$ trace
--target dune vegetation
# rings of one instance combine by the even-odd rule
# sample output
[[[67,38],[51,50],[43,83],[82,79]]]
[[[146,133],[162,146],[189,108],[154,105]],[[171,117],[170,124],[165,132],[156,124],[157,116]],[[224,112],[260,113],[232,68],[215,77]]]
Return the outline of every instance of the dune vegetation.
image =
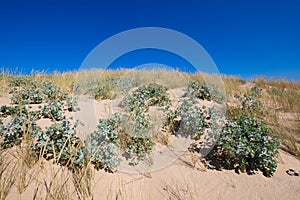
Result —
[[[221,76],[222,88],[215,81],[217,75],[199,74],[188,74],[175,71],[137,71],[133,70],[105,71],[100,70],[50,74],[36,73],[27,76],[4,73],[0,74],[0,96],[2,100],[0,110],[0,199],[5,199],[14,191],[20,195],[25,192],[30,185],[34,185],[34,189],[31,193],[33,199],[93,199],[93,177],[96,170],[102,170],[108,173],[116,173],[122,159],[126,158],[130,166],[137,166],[146,160],[151,163],[151,153],[160,146],[168,146],[177,135],[193,140],[186,150],[192,154],[191,159],[200,154],[204,136],[213,137],[210,132],[218,132],[219,136],[214,146],[201,162],[208,163],[213,160],[224,169],[234,170],[239,173],[260,171],[264,176],[272,178],[276,170],[279,159],[277,150],[281,149],[300,159],[300,82],[285,80],[270,80],[263,78],[247,81],[231,76]],[[84,139],[79,136],[77,127],[86,125],[73,117],[83,109],[80,105],[80,96],[85,96],[97,102],[116,100],[122,113],[114,112],[108,113],[108,117],[98,119],[98,124]],[[171,92],[180,88],[183,94],[178,98],[173,97]],[[160,111],[162,117],[158,120],[150,113],[154,111]],[[115,197],[108,196],[103,199],[118,199],[118,193]],[[222,106],[224,113],[217,109],[214,105]],[[48,123],[44,127],[40,125],[43,120]],[[206,106],[206,102],[212,102],[212,106]],[[174,191],[169,197],[174,196]]]

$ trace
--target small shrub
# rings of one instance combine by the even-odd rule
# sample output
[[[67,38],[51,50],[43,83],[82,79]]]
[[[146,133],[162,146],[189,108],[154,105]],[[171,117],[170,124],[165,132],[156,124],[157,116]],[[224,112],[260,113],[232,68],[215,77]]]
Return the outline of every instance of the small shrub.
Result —
[[[55,99],[55,100],[48,101],[43,107],[41,107],[43,117],[45,118],[49,118],[56,121],[59,121],[65,118],[64,115],[64,102],[59,99]]]
[[[189,97],[190,98],[197,98],[202,100],[206,100],[210,101],[213,100],[219,103],[222,103],[225,99],[225,94],[218,88],[214,85],[210,84],[206,84],[204,85],[196,81],[190,81],[186,90],[185,96]]]
[[[134,129],[131,134],[130,139],[126,142],[126,146],[125,151],[132,157],[131,164],[135,165],[136,164],[148,154],[152,151],[153,147],[155,144],[151,136],[150,130],[152,123],[149,116],[146,112],[147,112],[150,106],[167,106],[171,103],[167,92],[167,88],[161,85],[154,83],[150,83],[150,84],[142,86],[138,88],[122,100],[121,105],[130,113],[130,117],[134,123],[133,127]]]
[[[126,152],[130,154],[131,159],[129,163],[131,165],[136,165],[140,162],[139,161],[144,159],[152,150],[155,143],[149,137],[145,136],[138,136],[140,137],[132,136],[129,144],[127,148],[126,147]]]
[[[11,121],[6,124],[1,126],[0,135],[1,141],[1,145],[4,149],[13,147],[14,146],[20,145],[23,140],[24,142],[24,137],[27,136],[27,138],[31,138],[41,133],[41,129],[37,126],[35,122],[29,120],[23,116],[14,116]]]
[[[67,110],[71,112],[75,112],[80,110],[80,108],[78,106],[78,99],[73,97],[67,97],[66,100]]]
[[[19,115],[20,113],[20,107],[18,106],[9,106],[3,105],[5,106],[1,106],[0,109],[0,116],[4,118],[6,118],[8,116],[12,116]],[[24,115],[25,114],[27,114],[26,110],[27,111],[23,106],[23,108],[21,112],[23,111]],[[25,113],[24,112],[25,110]]]
[[[204,134],[204,129],[208,127],[207,117],[207,113],[204,106],[201,110],[201,108],[194,104],[193,101],[187,100],[186,100],[175,110],[174,114],[169,115],[169,117],[167,117],[167,122],[169,122],[165,125],[171,126],[173,130],[180,131],[180,133],[183,133],[186,137],[190,136],[191,138],[195,140],[199,140],[202,135]]]
[[[167,93],[167,88],[158,84],[154,83],[150,83],[150,84],[140,87],[137,89],[131,94],[125,97],[122,101],[120,105],[126,109],[128,111],[129,111],[132,116],[135,116],[139,114],[148,110],[149,106],[153,106],[155,105],[162,106],[169,105],[170,101],[169,97]]]
[[[51,124],[50,126],[45,129],[47,130],[34,135],[34,139],[36,142],[32,145],[32,149],[39,155],[43,157],[48,160],[53,159],[58,163],[64,166],[70,166],[74,163],[80,165],[83,161],[83,156],[79,153],[83,152],[79,150],[82,146],[82,142],[76,135],[76,128],[79,123],[75,123],[73,127],[68,119],[65,119],[59,122]],[[71,167],[76,167],[75,165]]]
[[[191,97],[195,97],[203,100],[207,100],[210,101],[211,99],[211,95],[209,89],[209,87],[200,83],[195,81],[190,81],[192,82],[189,82],[186,93],[187,96]]]
[[[9,84],[10,88],[9,93],[12,94],[11,98],[10,98],[12,103],[15,104],[20,104],[18,103],[27,104],[38,104],[42,103],[43,99],[43,97],[42,93],[38,87],[37,82],[26,77],[17,77],[15,78],[9,79]]]
[[[118,165],[120,161],[117,155],[117,148],[116,143],[119,136],[117,129],[118,123],[118,119],[115,117],[108,119],[100,119],[97,128],[97,130],[92,133],[86,141],[87,149],[91,158],[91,162],[95,165],[94,166],[97,170],[102,169],[106,170],[111,172],[115,170]]]
[[[42,83],[42,91],[44,95],[46,100],[50,100],[50,101],[59,99],[60,101],[65,100],[67,96],[59,87],[55,86],[52,82],[47,81]]]
[[[255,96],[248,95],[244,95],[244,96],[241,100],[242,106],[242,110],[243,112],[247,112],[253,114],[257,113],[261,113],[262,107],[262,105],[260,101],[255,98]]]
[[[265,176],[272,176],[276,170],[277,164],[275,159],[278,155],[278,149],[280,145],[276,138],[272,138],[268,135],[271,134],[272,130],[266,127],[264,123],[256,121],[256,118],[251,116],[247,114],[243,114],[236,117],[232,120],[228,120],[225,126],[222,130],[221,136],[219,141],[216,147],[216,151],[215,155],[224,162],[225,166],[230,168],[234,168],[239,171],[245,172],[247,170],[251,171],[256,170],[261,170]]]

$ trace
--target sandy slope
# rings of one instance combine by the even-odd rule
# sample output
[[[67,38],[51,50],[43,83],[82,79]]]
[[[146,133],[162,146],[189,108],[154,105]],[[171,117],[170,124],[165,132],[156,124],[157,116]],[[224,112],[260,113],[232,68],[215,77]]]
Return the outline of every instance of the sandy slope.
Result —
[[[276,172],[273,177],[269,178],[264,177],[260,172],[253,175],[243,174],[238,174],[231,170],[222,170],[208,169],[198,162],[195,168],[191,167],[190,153],[187,153],[170,165],[151,173],[127,173],[119,172],[112,174],[107,173],[103,171],[95,171],[95,177],[93,183],[93,195],[94,199],[187,199],[299,199],[300,191],[300,176],[290,176],[285,172],[291,168],[300,174],[300,161],[294,157],[280,150],[280,161]],[[108,101],[99,103],[92,101],[93,105],[89,104],[87,100],[80,103],[82,108],[88,108],[86,113],[81,111],[74,115],[87,122],[90,130],[93,130],[97,121],[96,119],[100,117],[107,117],[107,112],[114,112],[112,111],[107,111]],[[47,177],[47,171],[49,174],[49,166],[44,168],[43,176],[35,177],[38,180],[30,183],[26,190],[19,196],[14,188],[7,199],[32,199],[38,182],[42,184]],[[8,98],[0,98],[0,105],[5,105],[9,104]],[[44,128],[50,120],[42,120],[38,123]],[[90,118],[88,114],[93,114],[94,117]],[[99,112],[91,113],[93,109]],[[45,165],[51,165],[49,161]],[[62,173],[61,179],[65,178]],[[53,167],[57,169],[60,167]],[[70,191],[73,190],[71,186]]]
[[[224,170],[220,171],[214,170],[207,170],[201,167],[197,168],[192,168],[180,160],[178,160],[172,165],[154,173],[143,175],[124,174],[120,173],[116,174],[105,174],[100,172],[95,175],[100,180],[95,186],[95,197],[106,196],[110,188],[113,196],[121,189],[122,196],[131,199],[168,199],[170,196],[173,199],[257,199],[298,199],[300,192],[300,177],[292,176],[288,175],[285,171],[291,168],[300,171],[300,161],[289,155],[281,151],[280,153],[283,163],[279,164],[277,171],[272,178],[266,178],[260,173],[252,175],[244,174],[238,174],[230,170]]]
[[[169,166],[165,168],[152,173],[138,174],[123,173],[119,172],[112,174],[101,171],[95,171],[95,177],[92,184],[93,190],[93,198],[96,199],[191,199],[252,199],[299,199],[300,189],[300,177],[287,175],[286,170],[293,169],[300,172],[300,161],[285,152],[279,151],[282,161],[279,165],[276,172],[272,178],[266,178],[260,173],[252,175],[244,174],[238,174],[231,170],[215,170],[207,169],[200,165],[195,168],[193,168],[185,162],[179,159]],[[16,191],[16,189],[12,190],[8,198],[12,200],[17,199],[32,199],[34,192],[37,187],[37,182],[32,181],[25,191],[20,196]],[[46,162],[44,170],[39,176],[38,182],[43,185],[47,173],[50,177],[50,172],[53,166],[49,167],[50,163]],[[66,178],[66,172],[57,177],[58,183],[62,183]],[[70,187],[70,193],[74,192],[74,188]],[[182,159],[188,160],[188,157],[183,156]],[[54,165],[54,167],[57,171],[60,168]],[[38,189],[45,189],[44,185]]]

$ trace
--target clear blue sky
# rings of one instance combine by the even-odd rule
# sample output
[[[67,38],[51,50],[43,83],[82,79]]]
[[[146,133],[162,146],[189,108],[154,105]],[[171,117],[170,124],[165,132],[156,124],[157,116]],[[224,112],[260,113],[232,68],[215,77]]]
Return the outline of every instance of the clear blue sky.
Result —
[[[78,69],[89,52],[102,41],[113,35],[126,30],[134,28],[151,26],[168,28],[184,33],[199,42],[211,56],[217,65],[221,73],[239,75],[243,78],[250,78],[259,74],[300,80],[300,0],[294,0],[264,0],[241,1],[233,0],[208,0],[204,1],[198,0],[171,1],[145,0],[115,0],[93,1],[75,0],[71,1],[47,0],[32,1],[0,0],[0,67],[13,68],[26,72],[32,69],[50,71],[57,70],[62,71]],[[147,62],[160,62],[151,55]],[[130,65],[128,58],[124,65]]]

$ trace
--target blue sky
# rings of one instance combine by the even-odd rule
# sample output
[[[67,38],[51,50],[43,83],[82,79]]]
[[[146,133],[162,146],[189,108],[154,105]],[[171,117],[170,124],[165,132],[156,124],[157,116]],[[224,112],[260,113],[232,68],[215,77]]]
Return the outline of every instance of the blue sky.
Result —
[[[0,0],[0,67],[16,69],[20,72],[27,72],[32,69],[52,72],[53,70],[64,71],[78,69],[89,52],[101,42],[113,35],[129,29],[141,27],[162,27],[172,29],[185,34],[199,42],[208,52],[216,64],[221,73],[239,75],[243,78],[252,78],[258,75],[263,75],[300,80],[300,0],[273,1],[263,0],[244,1],[230,0],[225,1],[209,0],[203,1],[199,0],[169,1],[148,0],[108,1],[86,1],[82,0],[64,1],[54,0],[32,1]],[[153,63],[163,62],[168,59],[168,54],[151,52],[137,52],[139,56],[129,55],[127,59],[121,58],[115,62],[125,66],[134,65],[138,62]],[[179,65],[186,63],[179,60]]]

